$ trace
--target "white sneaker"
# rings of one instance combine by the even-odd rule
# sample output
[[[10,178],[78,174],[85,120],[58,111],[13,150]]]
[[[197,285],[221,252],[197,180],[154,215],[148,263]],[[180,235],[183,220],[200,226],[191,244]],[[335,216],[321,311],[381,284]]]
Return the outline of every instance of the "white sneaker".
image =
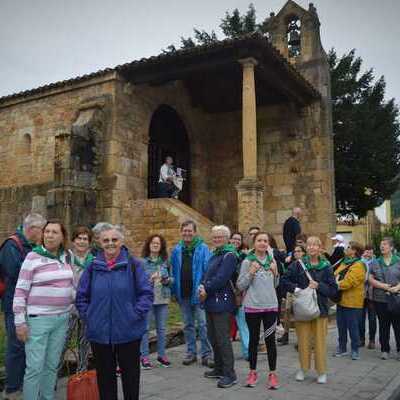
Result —
[[[304,371],[300,369],[296,374],[296,378],[295,376],[296,381],[300,382],[304,381],[305,377]]]
[[[318,376],[317,381],[318,384],[326,384],[327,382],[327,374],[322,374]]]
[[[389,353],[387,352],[382,352],[381,355],[381,359],[384,360],[388,360],[389,358]]]

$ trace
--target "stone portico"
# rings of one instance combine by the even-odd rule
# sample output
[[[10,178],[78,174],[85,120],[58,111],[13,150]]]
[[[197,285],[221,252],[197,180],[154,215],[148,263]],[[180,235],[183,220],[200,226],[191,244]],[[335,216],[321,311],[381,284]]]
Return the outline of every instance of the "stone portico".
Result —
[[[290,214],[292,207],[299,206],[305,209],[304,232],[320,235],[323,240],[335,229],[332,137],[328,64],[319,39],[319,22],[314,7],[306,10],[289,0],[284,8],[269,18],[269,38],[254,35],[141,60],[81,77],[1,98],[0,103],[0,162],[3,167],[0,173],[0,235],[3,239],[21,220],[22,216],[32,210],[63,219],[69,227],[81,223],[90,224],[102,220],[123,224],[127,230],[129,243],[137,252],[148,233],[161,232],[172,242],[176,240],[176,226],[186,218],[196,219],[205,235],[212,223],[223,223],[245,232],[252,225],[258,225],[280,237],[283,222]],[[162,159],[170,153],[178,165],[188,170],[186,188],[180,201],[154,199],[154,192]],[[293,19],[301,21],[299,52],[294,55],[288,54],[287,26]]]

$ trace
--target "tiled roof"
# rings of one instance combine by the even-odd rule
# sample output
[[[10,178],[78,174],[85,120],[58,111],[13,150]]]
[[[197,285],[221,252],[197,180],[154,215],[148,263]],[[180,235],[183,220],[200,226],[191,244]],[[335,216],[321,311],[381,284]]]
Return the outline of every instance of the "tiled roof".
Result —
[[[306,88],[316,97],[320,96],[319,92],[302,76],[294,66],[290,64],[286,58],[269,42],[267,38],[258,33],[254,33],[235,39],[227,39],[186,49],[179,49],[175,51],[168,52],[164,52],[158,55],[147,58],[143,58],[135,61],[119,65],[113,68],[108,68],[73,78],[45,85],[35,88],[0,97],[0,104],[10,100],[26,97],[46,92],[46,91],[73,84],[82,82],[114,72],[128,72],[133,73],[137,70],[156,65],[167,63],[169,64],[186,57],[192,57],[198,55],[213,54],[225,48],[243,47],[247,44],[257,44],[269,51],[270,55],[286,69],[293,77],[296,80]]]

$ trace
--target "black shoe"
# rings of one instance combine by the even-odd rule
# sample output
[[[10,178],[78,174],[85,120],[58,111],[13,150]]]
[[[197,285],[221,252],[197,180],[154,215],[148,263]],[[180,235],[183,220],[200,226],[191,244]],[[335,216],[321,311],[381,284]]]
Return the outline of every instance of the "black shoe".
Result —
[[[279,338],[277,340],[278,343],[284,342],[286,341],[287,343],[288,339],[288,335],[289,336],[288,332],[285,333]]]
[[[207,371],[204,373],[204,377],[206,378],[215,379],[213,378],[219,379],[223,377],[223,374],[218,371],[214,370]]]
[[[365,340],[360,340],[359,345],[359,347],[365,347]]]
[[[236,375],[232,376],[225,376],[219,379],[217,386],[220,388],[228,388],[236,384],[237,383],[237,379]]]
[[[183,360],[182,363],[183,365],[187,366],[197,362],[197,358],[196,355],[191,354],[187,354]]]
[[[289,343],[289,335],[290,334],[286,333],[281,337],[277,339],[278,344],[282,346],[284,345],[288,345]]]
[[[214,368],[215,365],[213,360],[210,357],[206,356],[207,357],[203,357],[201,362],[202,366],[205,366],[209,368]]]

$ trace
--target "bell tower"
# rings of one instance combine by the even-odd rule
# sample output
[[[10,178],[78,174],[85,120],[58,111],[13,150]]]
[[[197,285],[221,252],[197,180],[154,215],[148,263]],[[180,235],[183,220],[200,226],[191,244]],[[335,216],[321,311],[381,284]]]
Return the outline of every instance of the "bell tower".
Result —
[[[268,32],[270,41],[280,52],[285,57],[289,60],[316,89],[320,91],[322,97],[330,97],[329,82],[329,67],[326,54],[321,44],[320,31],[320,23],[316,8],[311,2],[307,11],[292,0],[288,0],[284,7],[280,10],[278,14],[271,13],[270,18],[266,20],[265,25]]]

